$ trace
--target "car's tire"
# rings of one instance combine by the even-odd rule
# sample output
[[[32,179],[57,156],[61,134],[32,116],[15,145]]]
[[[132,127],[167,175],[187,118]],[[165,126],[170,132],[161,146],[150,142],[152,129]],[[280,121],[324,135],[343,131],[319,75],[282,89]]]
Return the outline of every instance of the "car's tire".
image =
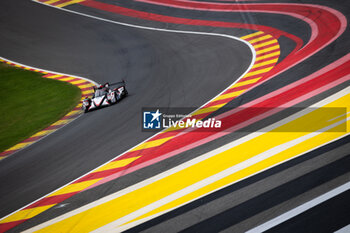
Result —
[[[89,112],[88,111],[88,108],[85,106],[83,106],[82,109],[84,112],[85,113]]]

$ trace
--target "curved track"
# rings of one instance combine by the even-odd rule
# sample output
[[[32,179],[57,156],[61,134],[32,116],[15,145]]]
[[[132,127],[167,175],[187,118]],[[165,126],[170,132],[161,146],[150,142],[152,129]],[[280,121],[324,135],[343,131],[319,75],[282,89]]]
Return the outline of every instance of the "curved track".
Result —
[[[1,195],[7,198],[2,199],[1,215],[5,215],[14,210],[46,194],[114,157],[147,138],[151,134],[141,133],[140,122],[141,108],[145,106],[186,107],[200,106],[223,90],[243,73],[251,63],[251,53],[249,48],[241,42],[219,37],[150,31],[105,23],[59,11],[31,2],[2,1],[3,9],[13,9],[4,16],[10,24],[2,24],[2,31],[7,36],[1,38],[1,43],[8,45],[1,48],[1,54],[5,57],[30,65],[88,77],[100,83],[121,81],[124,77],[131,95],[117,105],[86,114],[68,126],[30,147],[23,150],[1,162],[0,186]],[[21,28],[18,32],[12,28]],[[49,17],[51,22],[44,21]],[[34,29],[29,25],[36,25]],[[30,17],[34,13],[36,17]]]
[[[4,160],[0,164],[1,217],[48,193],[111,159],[150,136],[140,131],[140,109],[145,106],[158,106],[173,107],[200,106],[224,89],[242,74],[248,67],[252,58],[248,47],[240,42],[220,37],[159,32],[132,28],[100,21],[30,2],[2,1],[2,9],[10,9],[1,16],[10,23],[1,25],[1,31],[6,32],[0,41],[8,46],[1,47],[0,55],[25,64],[88,77],[98,82],[127,80],[131,96],[117,105],[87,114],[52,135]],[[211,194],[134,228],[129,231],[152,231],[161,232],[170,227],[174,231],[246,231],[289,209],[349,180],[348,171],[348,159],[349,137],[337,141],[306,154],[302,157]],[[234,9],[230,12],[222,12],[219,5],[215,11],[195,3],[188,10],[180,5],[169,5],[172,1],[163,1],[167,6],[141,1],[102,1],[106,4],[113,4],[137,11],[170,16],[169,18],[136,13],[131,10],[115,12],[110,8],[104,10],[90,0],[80,4],[68,6],[68,9],[108,19],[162,28],[168,22],[167,28],[184,30],[205,31],[243,36],[259,28],[279,35],[281,54],[278,65],[271,72],[264,84],[231,101],[226,107],[237,107],[296,81],[345,56],[349,47],[349,35],[348,30],[338,39],[337,31],[319,35],[302,20],[277,13],[259,12],[243,13],[250,7]],[[243,136],[248,133],[240,132],[223,137],[169,159],[74,196],[63,203],[62,208],[54,208],[20,225],[17,229],[26,229],[143,180]],[[348,86],[350,82],[344,82],[319,95],[311,96],[299,106],[308,106]],[[323,229],[335,230],[349,223],[340,216],[347,215],[345,211],[333,214],[340,217],[331,223],[324,223]],[[287,116],[279,113],[276,117],[254,124],[247,132],[253,131]],[[216,27],[214,22],[237,23],[236,27]],[[336,8],[345,15],[350,15],[340,3]],[[173,20],[191,16],[195,20],[185,21]],[[302,229],[303,224],[298,221],[293,229]],[[254,25],[245,28],[240,23]],[[316,56],[310,56],[325,46]],[[349,202],[344,198],[337,201]],[[318,28],[318,33],[326,29]],[[37,17],[28,17],[34,13]]]

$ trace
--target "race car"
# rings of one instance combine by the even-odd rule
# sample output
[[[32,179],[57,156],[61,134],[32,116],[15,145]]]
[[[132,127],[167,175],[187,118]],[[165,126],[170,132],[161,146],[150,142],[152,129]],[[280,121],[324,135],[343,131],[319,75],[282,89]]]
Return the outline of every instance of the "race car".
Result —
[[[128,95],[128,93],[125,87],[125,81],[124,81],[113,84],[105,83],[104,85],[100,85],[96,87],[94,87],[94,93],[92,97],[91,98],[87,97],[83,100],[82,106],[82,110],[86,113],[91,110],[103,107],[103,106],[107,106],[112,105],[116,103],[120,100]],[[113,89],[109,87],[113,85],[119,86]]]

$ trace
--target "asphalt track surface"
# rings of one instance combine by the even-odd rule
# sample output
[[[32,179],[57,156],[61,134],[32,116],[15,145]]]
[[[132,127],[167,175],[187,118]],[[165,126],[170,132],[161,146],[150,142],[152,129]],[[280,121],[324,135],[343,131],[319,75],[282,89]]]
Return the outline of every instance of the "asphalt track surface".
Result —
[[[88,77],[100,83],[126,80],[130,96],[116,105],[86,114],[68,126],[30,147],[3,161],[0,166],[0,196],[7,197],[1,200],[1,212],[2,216],[44,195],[116,156],[147,138],[151,135],[141,132],[141,108],[147,106],[182,107],[200,106],[223,90],[243,73],[249,66],[251,59],[250,49],[243,43],[229,39],[205,36],[188,35],[140,30],[128,27],[109,24],[59,11],[28,1],[10,1],[1,1],[1,9],[9,9],[3,17],[9,23],[1,24],[1,30],[6,37],[2,37],[1,54],[5,57],[30,65]],[[48,65],[39,64],[43,61],[50,61]]]
[[[60,11],[28,1],[6,0],[0,2],[1,21],[7,23],[1,23],[0,55],[25,64],[55,71],[88,77],[98,82],[127,80],[130,96],[117,105],[87,114],[50,136],[4,160],[0,164],[0,216],[4,216],[76,178],[133,146],[151,135],[141,132],[140,119],[141,106],[170,106],[174,107],[199,106],[224,89],[245,71],[251,60],[250,50],[242,43],[216,37],[148,31],[105,23]],[[268,219],[321,194],[349,180],[349,136],[311,152],[304,156],[214,193],[134,228],[129,232],[147,231],[160,233],[169,228],[174,232],[181,230],[191,232],[244,231]],[[237,132],[175,157],[80,194],[65,201],[67,207],[48,210],[46,215],[39,216],[19,226],[16,230],[28,228],[46,220],[121,189],[213,149],[245,134]],[[346,54],[349,47],[349,31],[317,55],[283,74],[283,80],[276,78],[229,103],[229,107],[235,107],[279,88],[322,67]],[[190,14],[192,18],[214,19],[261,23],[292,32],[307,41],[309,30],[302,22],[287,17],[259,14],[244,15],[238,14],[198,12]],[[338,210],[331,207],[342,202],[344,207],[350,201],[345,192],[330,205],[326,204],[307,213],[309,220],[332,210],[334,218],[331,222],[324,218],[323,227],[316,226],[310,230],[334,231],[350,223],[342,218],[346,210]],[[124,17],[90,9],[75,4],[68,9],[106,17],[115,20],[160,27],[165,24]],[[174,12],[170,9],[120,1],[119,4],[162,14],[189,17],[189,11]],[[293,219],[270,231],[279,232],[292,228],[301,233],[309,223]],[[167,25],[168,28],[244,34],[244,30],[230,30],[174,25]],[[350,84],[346,83],[321,95],[304,102],[302,106],[307,106]],[[323,5],[329,5],[349,16],[349,10],[344,3],[323,1]],[[293,43],[281,38],[282,58],[294,47]],[[255,125],[246,131],[252,131],[285,116],[281,115]]]

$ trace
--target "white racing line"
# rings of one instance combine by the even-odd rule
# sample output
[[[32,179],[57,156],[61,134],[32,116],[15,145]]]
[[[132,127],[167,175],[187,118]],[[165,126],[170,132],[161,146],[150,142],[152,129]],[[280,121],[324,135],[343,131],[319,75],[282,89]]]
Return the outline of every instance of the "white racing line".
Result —
[[[192,113],[204,106],[212,100],[219,96],[227,90],[231,86],[238,82],[246,73],[248,73],[252,66],[254,65],[256,57],[256,53],[254,48],[251,44],[244,40],[240,38],[228,35],[215,33],[211,33],[190,31],[173,30],[167,29],[148,27],[120,22],[102,18],[62,8],[57,7],[32,0],[32,2],[43,5],[74,14],[90,18],[101,21],[118,25],[140,29],[156,31],[165,32],[185,34],[192,34],[199,35],[214,36],[232,39],[233,40],[239,41],[246,45],[250,48],[252,55],[252,60],[247,70],[236,80],[229,86],[224,90],[207,102],[205,103],[197,109],[192,112]],[[49,193],[19,209],[1,218],[0,220],[4,219],[17,212],[33,204],[59,190],[73,183],[81,178],[105,165],[119,157],[125,154],[129,151],[135,148],[154,137],[163,132],[164,130],[143,141],[133,147],[101,165],[79,177],[73,180],[65,185],[60,187]],[[54,72],[58,74],[62,74],[64,73]],[[65,74],[63,75],[68,75],[74,77],[73,75]],[[23,65],[29,67],[31,66]],[[10,62],[17,63],[12,61]],[[87,80],[89,79],[83,78]]]
[[[348,182],[344,184],[328,192],[327,192],[320,196],[301,205],[277,217],[272,219],[267,222],[252,229],[246,232],[247,233],[258,233],[266,231],[292,218],[318,205],[344,192],[350,189],[350,182]],[[348,225],[348,227],[344,229],[344,232],[350,232],[350,228]],[[340,230],[339,233],[341,232]]]
[[[187,204],[228,186],[279,165],[295,158],[301,155],[337,140],[348,135],[348,133],[331,141],[311,149],[282,162],[269,167],[251,175],[219,188],[211,191],[192,200],[175,207],[148,217],[126,224],[124,224],[142,215],[160,207],[170,202],[186,195],[212,183],[264,160],[284,150],[292,147],[308,139],[316,136],[349,120],[349,118],[345,118],[334,123],[316,132],[312,132],[303,136],[275,147],[218,173],[176,192],[140,209],[104,226],[95,230],[94,232],[119,232],[124,231],[163,214]],[[350,93],[350,86],[337,93],[305,109],[262,129],[261,132],[255,132],[204,154],[197,157],[191,160],[150,178],[93,202],[67,213],[29,229],[24,232],[33,232],[39,230],[100,205],[108,202],[129,193],[146,186],[194,165],[240,144],[248,141],[299,118],[309,113]]]

